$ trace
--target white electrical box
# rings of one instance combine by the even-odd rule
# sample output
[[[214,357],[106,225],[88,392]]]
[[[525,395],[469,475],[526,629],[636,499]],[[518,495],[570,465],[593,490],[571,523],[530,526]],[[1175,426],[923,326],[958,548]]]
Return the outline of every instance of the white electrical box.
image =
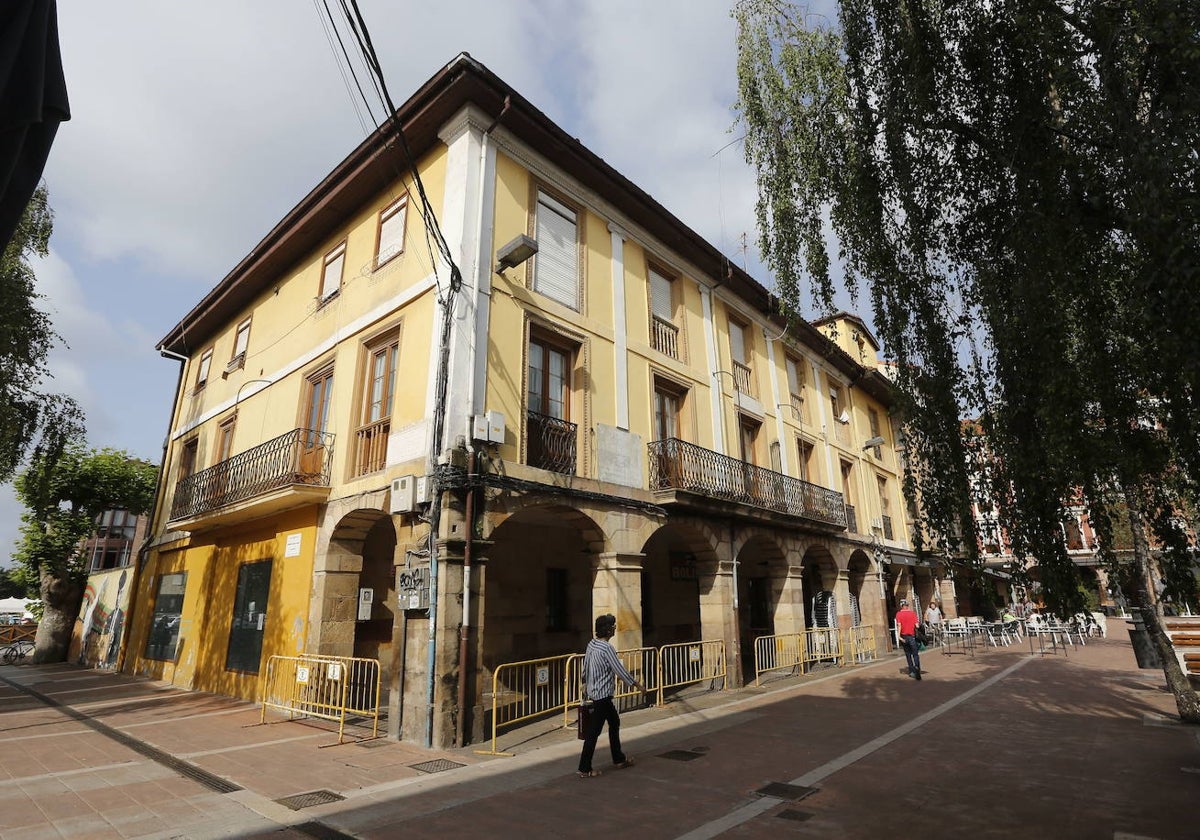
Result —
[[[427,504],[432,501],[431,497],[432,483],[428,476],[418,476],[415,481],[415,490],[414,501],[416,505]]]
[[[486,442],[489,440],[488,435],[488,419],[486,415],[475,415],[468,418],[468,435],[471,441],[475,442],[480,441]]]
[[[393,514],[410,512],[414,510],[416,486],[416,479],[412,474],[394,479],[391,485],[389,512]]]
[[[505,434],[505,419],[503,413],[498,411],[491,411],[486,414],[487,424],[487,440],[492,443],[501,444],[504,442]]]

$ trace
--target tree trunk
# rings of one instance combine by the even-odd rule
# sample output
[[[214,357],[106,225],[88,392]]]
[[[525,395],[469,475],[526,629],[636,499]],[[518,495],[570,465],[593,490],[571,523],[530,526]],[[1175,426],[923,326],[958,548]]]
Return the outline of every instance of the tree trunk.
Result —
[[[82,600],[84,582],[57,576],[43,569],[40,575],[40,591],[43,604],[43,615],[38,627],[32,660],[34,664],[62,662],[66,660],[73,630]]]
[[[1200,724],[1200,699],[1180,665],[1179,660],[1162,624],[1162,606],[1158,599],[1152,571],[1152,559],[1142,520],[1138,494],[1129,484],[1125,484],[1124,489],[1129,515],[1135,561],[1144,591],[1140,613],[1144,621],[1147,631],[1162,664],[1167,684],[1175,698],[1180,718],[1184,722]]]

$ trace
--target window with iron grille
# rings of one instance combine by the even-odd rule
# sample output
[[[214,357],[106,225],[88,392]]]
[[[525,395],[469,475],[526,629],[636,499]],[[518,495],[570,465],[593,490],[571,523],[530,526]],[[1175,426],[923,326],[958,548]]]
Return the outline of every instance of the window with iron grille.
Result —
[[[393,410],[394,392],[398,360],[399,333],[393,333],[367,347],[363,387],[363,404],[360,422],[356,432],[354,468],[354,477],[383,469],[386,464],[387,444]]]
[[[575,351],[556,336],[536,331],[531,333],[528,350],[527,375],[527,423],[526,427],[527,463],[531,466],[563,473],[574,474],[576,465],[577,427],[570,420],[571,373],[573,368]]]

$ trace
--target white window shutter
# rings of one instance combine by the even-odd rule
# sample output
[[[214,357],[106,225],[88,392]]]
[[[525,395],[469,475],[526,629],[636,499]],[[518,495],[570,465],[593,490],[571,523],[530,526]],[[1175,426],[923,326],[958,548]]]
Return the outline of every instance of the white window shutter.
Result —
[[[533,286],[535,290],[574,309],[579,309],[577,224],[575,212],[545,194],[539,193],[537,210],[536,231],[538,250],[535,260],[534,282]]]
[[[674,309],[672,298],[672,288],[671,281],[652,269],[649,272],[651,299],[651,313],[664,321],[670,322],[673,320]]]

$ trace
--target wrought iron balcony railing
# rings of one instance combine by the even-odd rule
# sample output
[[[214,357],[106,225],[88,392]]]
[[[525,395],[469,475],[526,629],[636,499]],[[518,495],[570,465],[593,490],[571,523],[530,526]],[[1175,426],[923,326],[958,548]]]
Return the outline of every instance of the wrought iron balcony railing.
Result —
[[[294,485],[329,486],[334,435],[305,429],[295,429],[180,480],[176,487],[170,516],[171,520],[192,518],[275,490]]]
[[[679,489],[773,510],[842,527],[846,526],[846,510],[841,493],[735,459],[678,439],[673,438],[649,443],[651,490]]]
[[[527,411],[527,462],[529,466],[566,474],[576,474],[577,435],[577,424],[532,411]]]

